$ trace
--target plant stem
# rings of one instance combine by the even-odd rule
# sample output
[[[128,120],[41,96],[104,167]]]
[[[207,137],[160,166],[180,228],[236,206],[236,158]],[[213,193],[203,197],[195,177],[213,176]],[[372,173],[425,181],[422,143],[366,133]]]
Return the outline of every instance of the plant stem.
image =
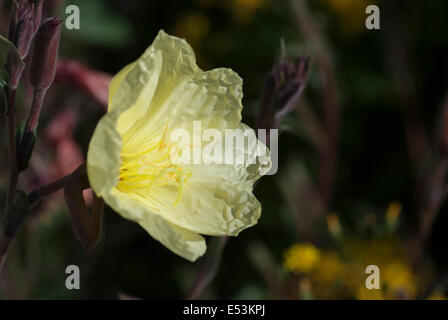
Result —
[[[24,132],[31,132],[35,131],[37,126],[40,113],[42,107],[43,101],[46,91],[46,89],[35,89],[33,95],[33,99],[32,104],[29,115],[27,119],[27,120]]]
[[[209,250],[202,260],[202,263],[192,287],[187,297],[188,300],[194,300],[198,298],[203,291],[214,279],[218,272],[220,265],[223,251],[226,244],[228,240],[228,236],[222,236],[214,239],[214,248],[209,248]]]
[[[65,183],[67,179],[70,175],[67,175],[47,185],[42,186],[34,190],[28,195],[29,203],[31,209],[41,200],[63,188]]]
[[[6,200],[5,205],[5,212],[12,203],[13,201],[17,185],[19,172],[18,174],[17,160],[15,140],[15,103],[16,89],[10,89],[9,94],[7,121],[8,133],[8,147],[10,166],[9,184],[8,187]],[[0,272],[1,272],[7,253],[10,241],[4,234],[2,230],[0,233]]]
[[[47,185],[42,186],[32,191],[28,196],[30,211],[37,205],[40,200],[50,195],[63,188],[66,180],[70,175],[67,175]],[[8,238],[3,232],[0,232],[0,274],[2,269],[3,264],[6,258],[7,252],[12,239]]]
[[[10,206],[13,201],[17,185],[18,179],[17,156],[16,152],[15,135],[15,102],[16,90],[12,88],[9,93],[9,102],[7,119],[8,133],[8,149],[9,153],[10,169],[9,184],[7,194],[5,210]]]
[[[316,64],[320,72],[321,81],[323,85],[323,99],[324,115],[322,127],[325,135],[325,143],[320,150],[318,186],[323,204],[326,211],[330,207],[334,191],[334,186],[337,167],[339,146],[339,133],[341,114],[341,110],[336,73],[332,57],[329,55],[328,42],[317,26],[304,0],[290,0],[290,5],[293,11],[297,25],[308,42],[313,44],[315,48],[315,58]]]
[[[448,159],[442,158],[435,167],[434,170],[429,179],[430,180],[428,188],[428,198],[424,207],[421,212],[421,216],[417,234],[414,240],[414,246],[412,251],[413,255],[412,257],[414,266],[416,268],[424,253],[424,249],[427,244],[430,235],[435,221],[440,211],[442,205],[448,194],[447,178],[448,172]]]

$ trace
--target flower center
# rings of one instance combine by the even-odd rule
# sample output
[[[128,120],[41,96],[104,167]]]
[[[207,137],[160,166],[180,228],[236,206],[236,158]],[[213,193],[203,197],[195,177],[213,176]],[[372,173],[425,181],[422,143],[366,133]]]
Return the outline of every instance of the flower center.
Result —
[[[117,188],[121,191],[126,193],[133,192],[145,198],[147,198],[153,188],[170,185],[177,186],[178,190],[176,199],[172,205],[177,205],[181,199],[184,186],[192,172],[184,169],[179,165],[175,164],[171,161],[170,156],[173,150],[176,146],[166,141],[166,129],[163,135],[159,142],[155,143],[143,144],[139,147],[137,152],[122,152],[121,157],[122,161],[120,169],[119,182]]]

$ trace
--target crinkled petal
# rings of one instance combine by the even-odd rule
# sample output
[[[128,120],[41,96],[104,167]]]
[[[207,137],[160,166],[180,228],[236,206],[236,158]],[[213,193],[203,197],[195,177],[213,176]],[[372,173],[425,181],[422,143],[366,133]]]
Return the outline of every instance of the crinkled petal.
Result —
[[[235,236],[243,230],[257,223],[261,213],[261,205],[252,193],[254,181],[267,172],[271,167],[269,151],[264,144],[255,139],[242,148],[235,143],[234,148],[234,154],[242,157],[239,163],[230,164],[184,165],[184,169],[190,171],[191,175],[187,183],[183,188],[181,201],[175,205],[179,190],[171,186],[163,186],[150,190],[145,197],[135,197],[143,202],[155,212],[177,225],[202,234],[211,235],[230,235]],[[243,134],[246,130],[254,135],[253,130],[241,123],[238,133]]]
[[[196,64],[194,53],[191,47],[185,40],[170,36],[161,31],[151,46],[136,63],[142,69],[153,70],[157,65],[158,71],[151,86],[156,89],[151,98],[142,99],[120,117],[118,129],[122,135],[127,153],[140,148],[143,141],[149,141],[159,136],[167,128],[166,133],[169,135],[173,129],[182,128],[191,131],[193,121],[201,121],[203,128],[211,127],[221,130],[225,128],[236,128],[241,120],[242,79],[230,69],[220,68],[204,72]]]
[[[110,107],[109,106],[108,112],[113,111],[113,107],[117,107],[111,103],[114,96],[117,91],[120,90],[120,87],[123,82],[126,78],[126,77],[129,73],[129,72],[135,68],[136,62],[134,62],[126,66],[117,74],[112,78],[109,87],[109,101],[108,103]]]
[[[191,261],[194,261],[205,253],[206,249],[205,239],[197,233],[175,225],[171,223],[159,215],[153,213],[142,203],[128,197],[128,195],[114,189],[103,198],[109,206],[124,217],[130,219],[139,223],[152,237],[160,242],[169,249],[180,256]]]

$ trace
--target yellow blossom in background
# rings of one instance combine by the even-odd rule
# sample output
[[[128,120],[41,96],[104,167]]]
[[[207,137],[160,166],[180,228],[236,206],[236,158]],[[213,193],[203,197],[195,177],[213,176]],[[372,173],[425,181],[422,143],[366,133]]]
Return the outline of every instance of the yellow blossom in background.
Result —
[[[187,130],[192,137],[193,121],[201,121],[202,129],[215,129],[222,134],[225,129],[249,129],[241,121],[242,80],[233,70],[221,68],[205,72],[198,68],[193,51],[186,41],[160,31],[153,43],[138,60],[122,69],[112,80],[109,90],[109,102],[108,113],[99,121],[90,143],[87,158],[87,168],[89,181],[97,196],[101,197],[108,205],[125,218],[138,223],[153,237],[175,253],[191,261],[203,255],[206,249],[205,239],[200,234],[218,236],[228,235],[235,236],[241,231],[255,224],[260,216],[261,205],[252,193],[253,183],[270,168],[269,152],[260,142],[243,150],[232,150],[246,156],[244,164],[186,164],[181,166],[170,161],[173,151],[183,150],[186,146],[171,142],[168,138],[173,131],[179,128]]]
[[[319,250],[311,244],[295,244],[285,251],[284,265],[287,270],[291,272],[301,273],[307,273],[311,272],[316,265],[320,258],[320,254]]]
[[[417,278],[410,268],[410,266],[402,261],[396,260],[384,265],[379,264],[380,272],[380,289],[366,289],[364,283],[359,287],[356,294],[356,298],[360,300],[397,299],[413,299],[416,297],[417,289]]]
[[[349,253],[353,260],[356,262],[366,266],[372,264],[378,265],[378,266],[387,264],[391,261],[397,260],[406,260],[406,248],[402,242],[395,238],[381,238],[363,239],[357,237],[353,238],[345,238],[343,245],[344,251]]]
[[[357,238],[351,238],[344,240],[343,249],[351,258],[355,267],[352,273],[354,282],[348,284],[355,290],[356,299],[411,299],[416,297],[418,285],[418,277],[414,274],[408,261],[406,247],[399,239],[387,237],[385,238],[361,239]],[[381,290],[369,290],[365,288],[364,282],[366,278],[364,271],[366,267],[371,264],[376,265],[380,268],[380,280]]]
[[[385,239],[375,238],[370,240],[353,238],[345,241],[340,253],[330,250],[320,250],[311,244],[295,244],[285,251],[284,266],[290,272],[306,274],[310,284],[309,295],[319,299],[330,299],[334,298],[368,300],[411,299],[416,298],[419,285],[419,280],[412,270],[404,252],[403,248],[398,240],[390,238]],[[365,283],[367,275],[365,271],[367,266],[373,264],[380,268],[380,289],[367,289]],[[434,295],[434,299],[443,297],[443,295]]]
[[[367,289],[364,284],[363,284],[358,287],[358,288],[356,292],[356,299],[359,300],[385,300],[386,298],[382,289]]]
[[[355,35],[365,30],[365,20],[367,16],[365,12],[366,7],[377,2],[374,0],[320,0],[332,10],[337,16],[339,24],[342,30],[349,35]]]
[[[344,272],[346,268],[345,268],[344,263],[340,258],[336,252],[330,252],[323,252],[320,254],[320,258],[314,269],[313,274],[313,278],[319,283],[326,285],[330,285],[334,283],[339,280],[344,280],[345,274]]]
[[[314,285],[314,293],[317,299],[333,299],[336,297],[344,299],[348,299],[353,297],[353,291],[357,289],[360,283],[364,283],[364,275],[361,273],[362,267],[347,259],[343,259],[336,251],[322,251],[319,260],[311,274]]]
[[[406,299],[415,298],[417,291],[417,278],[410,268],[410,266],[402,261],[394,261],[383,267],[379,265],[383,279],[381,281],[383,286],[385,286],[386,292],[389,299],[394,299],[401,298]]]

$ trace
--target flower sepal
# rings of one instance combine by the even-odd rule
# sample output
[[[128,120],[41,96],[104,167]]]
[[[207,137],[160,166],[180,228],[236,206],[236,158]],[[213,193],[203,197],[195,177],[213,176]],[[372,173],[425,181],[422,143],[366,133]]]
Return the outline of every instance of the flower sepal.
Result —
[[[71,221],[74,233],[89,255],[94,249],[100,238],[101,232],[102,218],[104,203],[102,199],[97,197],[93,192],[93,204],[90,210],[87,206],[82,192],[90,187],[87,176],[86,164],[83,164],[75,170],[67,179],[64,186],[64,197],[69,209]]]

